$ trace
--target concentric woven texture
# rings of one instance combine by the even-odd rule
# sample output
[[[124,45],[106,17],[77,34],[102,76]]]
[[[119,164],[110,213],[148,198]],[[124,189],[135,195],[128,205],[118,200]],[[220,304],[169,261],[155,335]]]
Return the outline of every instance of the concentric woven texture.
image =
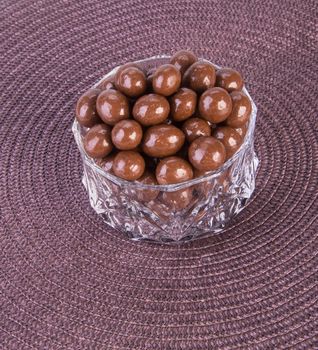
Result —
[[[0,0],[1,51],[0,174],[0,349],[107,349],[130,350],[283,349],[318,349],[317,318],[318,293],[317,284],[317,174],[317,4],[313,1],[143,1],[139,0],[111,1],[92,0],[68,1]],[[247,207],[222,234],[179,246],[163,246],[131,242],[123,235],[107,227],[89,206],[87,195],[81,184],[81,162],[71,131],[74,107],[77,97],[112,67],[125,61],[173,51],[177,48],[188,48],[218,64],[234,67],[243,72],[250,92],[259,107],[256,138],[256,150],[261,161],[255,195]]]

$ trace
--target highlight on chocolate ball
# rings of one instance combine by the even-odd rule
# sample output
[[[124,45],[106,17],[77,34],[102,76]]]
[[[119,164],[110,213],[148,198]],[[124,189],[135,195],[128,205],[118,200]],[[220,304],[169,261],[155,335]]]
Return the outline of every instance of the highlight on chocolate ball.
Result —
[[[254,191],[258,159],[254,150],[254,134],[257,109],[245,86],[244,77],[248,72],[240,72],[238,67],[220,67],[209,58],[200,58],[190,50],[180,50],[169,55],[160,55],[133,62],[128,60],[110,71],[105,70],[105,75],[94,85],[79,93],[75,110],[75,118],[72,128],[83,164],[83,182],[92,207],[109,225],[133,239],[167,243],[188,241],[203,235],[220,233],[235,215],[243,209]]]

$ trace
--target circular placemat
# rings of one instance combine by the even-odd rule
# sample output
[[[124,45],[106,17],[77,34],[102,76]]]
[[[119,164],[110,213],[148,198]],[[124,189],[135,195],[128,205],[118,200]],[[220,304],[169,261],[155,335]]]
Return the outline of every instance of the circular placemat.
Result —
[[[98,349],[142,350],[271,349],[316,349],[318,344],[317,323],[317,180],[318,176],[317,125],[317,7],[314,1],[235,1],[178,1],[22,0],[1,0],[0,5],[1,50],[0,159],[0,294],[0,341],[2,349]],[[163,53],[169,54],[180,48],[188,48],[220,65],[233,67],[243,72],[247,86],[259,109],[256,138],[256,150],[261,162],[255,195],[245,210],[237,216],[224,233],[179,246],[164,246],[133,242],[106,226],[90,207],[86,192],[81,184],[81,161],[71,131],[76,98],[111,68],[123,62]]]

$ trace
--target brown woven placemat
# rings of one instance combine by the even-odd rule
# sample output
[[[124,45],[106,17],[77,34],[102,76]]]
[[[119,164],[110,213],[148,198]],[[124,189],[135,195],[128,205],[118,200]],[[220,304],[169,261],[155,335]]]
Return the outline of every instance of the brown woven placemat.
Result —
[[[317,247],[317,181],[318,176],[317,129],[317,5],[314,1],[182,1],[20,0],[0,0],[1,34],[0,177],[0,349],[107,349],[136,350],[279,349],[318,349],[317,314]],[[234,67],[243,72],[249,90],[259,109],[256,137],[256,150],[261,161],[255,195],[247,207],[222,234],[179,246],[163,246],[131,242],[123,235],[107,227],[91,208],[81,182],[81,161],[70,129],[77,97],[112,67],[123,62],[162,53],[170,53],[180,48],[188,48],[218,64]]]

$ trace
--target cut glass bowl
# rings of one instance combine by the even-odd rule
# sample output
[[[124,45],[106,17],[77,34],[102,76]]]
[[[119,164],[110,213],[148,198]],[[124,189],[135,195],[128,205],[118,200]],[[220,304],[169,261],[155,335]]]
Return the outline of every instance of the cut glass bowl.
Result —
[[[252,111],[247,132],[243,143],[238,151],[219,169],[204,176],[183,183],[172,185],[147,185],[136,182],[129,182],[104,171],[93,159],[87,156],[83,148],[82,139],[84,130],[75,119],[72,129],[83,163],[83,176],[82,181],[88,194],[91,206],[97,214],[101,215],[106,223],[119,231],[124,232],[134,240],[149,240],[159,242],[177,242],[191,240],[205,234],[214,234],[220,232],[233,217],[243,209],[254,190],[256,172],[259,161],[254,151],[254,133],[257,111],[256,106],[244,86],[243,91],[250,99],[252,104]],[[147,70],[169,62],[169,56],[157,56],[135,62]],[[148,191],[158,191],[159,195],[154,200],[147,202],[141,200]],[[96,86],[115,73],[118,67],[116,67],[101,79]]]

